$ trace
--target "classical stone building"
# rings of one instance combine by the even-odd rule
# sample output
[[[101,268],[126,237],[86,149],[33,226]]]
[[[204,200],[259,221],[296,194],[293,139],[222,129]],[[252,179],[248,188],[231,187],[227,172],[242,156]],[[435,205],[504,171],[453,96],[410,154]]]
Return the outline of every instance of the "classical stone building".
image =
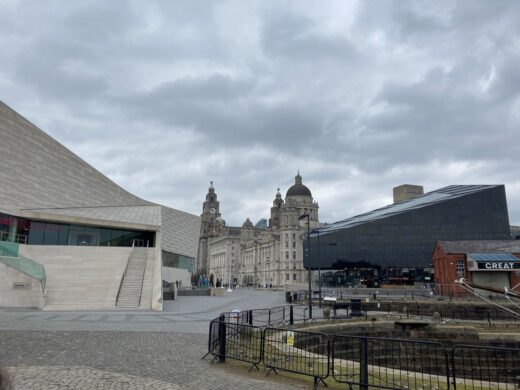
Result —
[[[266,227],[265,220],[261,220],[255,225],[247,218],[242,227],[227,227],[219,212],[219,204],[213,185],[211,185],[203,205],[202,221],[197,262],[199,271],[214,275],[214,280],[220,279],[224,284],[267,286],[281,286],[305,283],[307,275],[303,267],[303,244],[307,228],[307,219],[299,220],[302,215],[309,214],[309,222],[311,230],[319,226],[318,211],[318,203],[313,201],[312,193],[303,183],[299,172],[295,178],[295,184],[288,189],[284,200],[278,189],[271,208],[269,221]]]

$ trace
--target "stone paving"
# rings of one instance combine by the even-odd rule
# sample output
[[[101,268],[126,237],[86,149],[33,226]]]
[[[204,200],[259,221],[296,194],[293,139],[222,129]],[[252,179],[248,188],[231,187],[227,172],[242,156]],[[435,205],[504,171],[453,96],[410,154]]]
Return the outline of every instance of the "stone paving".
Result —
[[[16,389],[231,389],[289,389],[310,387],[281,380],[275,377],[266,378],[257,374],[251,375],[245,370],[229,370],[227,365],[210,364],[209,360],[201,360],[207,349],[207,331],[210,319],[215,317],[219,312],[236,307],[248,308],[273,306],[283,303],[283,294],[249,290],[243,290],[221,297],[183,297],[177,302],[166,305],[166,312],[48,312],[0,309],[0,366],[8,370]]]
[[[50,311],[7,309],[0,309],[0,329],[35,330],[76,330],[99,331],[142,331],[177,332],[207,334],[209,321],[217,317],[220,313],[237,307],[243,309],[271,307],[284,304],[284,292],[259,291],[248,289],[239,289],[231,293],[227,293],[222,297],[180,297],[175,301],[165,301],[163,312],[148,310],[135,311],[122,309],[99,311]]]

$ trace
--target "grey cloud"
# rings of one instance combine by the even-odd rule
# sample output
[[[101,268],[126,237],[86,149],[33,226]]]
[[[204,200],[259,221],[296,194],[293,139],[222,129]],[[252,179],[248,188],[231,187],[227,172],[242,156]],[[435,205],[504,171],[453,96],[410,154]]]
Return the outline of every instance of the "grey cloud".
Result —
[[[276,13],[266,18],[262,27],[262,46],[267,55],[271,57],[270,60],[275,61],[282,59],[293,61],[295,66],[302,66],[296,61],[305,61],[305,63],[312,63],[329,59],[338,60],[355,60],[359,55],[358,51],[348,38],[343,36],[333,36],[322,33],[316,31],[318,21],[313,21],[306,17],[283,13]]]
[[[224,102],[230,100],[236,100],[243,96],[252,89],[254,85],[253,80],[243,80],[245,79],[234,80],[231,76],[215,73],[204,79],[199,78],[197,79],[192,78],[182,79],[163,84],[153,91],[157,99],[174,103],[182,101],[196,101],[194,102],[219,101]]]
[[[215,74],[205,79],[183,79],[162,85],[146,96],[122,97],[122,105],[131,104],[134,108],[133,114],[141,120],[158,121],[165,125],[171,124],[191,129],[195,132],[203,134],[209,141],[219,146],[242,145],[247,143],[267,145],[275,149],[293,150],[299,148],[302,143],[317,135],[320,124],[320,112],[307,104],[292,103],[273,105],[263,103],[255,93],[255,83],[251,80],[236,80],[224,75]]]
[[[515,56],[508,57],[507,60],[497,66],[496,73],[496,80],[492,81],[490,92],[496,101],[501,103],[508,104],[508,102],[514,102],[520,95],[520,56],[518,52]]]
[[[18,7],[0,5],[0,42],[4,50],[0,63],[1,98],[135,194],[198,214],[209,180],[215,180],[227,223],[241,224],[246,217],[266,217],[276,188],[288,189],[298,168],[319,202],[323,220],[339,219],[389,200],[392,186],[408,180],[431,187],[472,181],[506,183],[513,222],[520,222],[519,210],[514,206],[520,198],[520,183],[514,174],[520,145],[517,141],[520,76],[518,46],[520,27],[520,5],[514,1],[431,2],[401,1],[363,1],[354,6],[343,2],[323,3],[319,12],[311,12],[312,3],[243,2],[209,3],[204,1],[145,2],[78,2],[20,3]],[[355,7],[352,26],[338,18],[341,6]]]

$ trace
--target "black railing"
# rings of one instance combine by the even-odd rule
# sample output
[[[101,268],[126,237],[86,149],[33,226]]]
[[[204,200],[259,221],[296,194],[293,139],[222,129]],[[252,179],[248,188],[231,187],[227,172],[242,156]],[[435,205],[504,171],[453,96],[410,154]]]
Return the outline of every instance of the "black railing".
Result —
[[[327,379],[346,384],[349,389],[460,389],[513,389],[520,388],[520,349],[458,345],[449,347],[437,342],[405,339],[343,335],[329,336],[325,334],[282,327],[310,321],[304,306],[283,306],[270,309],[249,310],[244,312],[226,312],[209,324],[208,354],[222,362],[227,358],[246,362],[257,368],[262,365],[268,370],[267,375],[272,372],[287,371],[314,378],[314,388]],[[328,318],[317,308],[316,314],[320,318]]]
[[[258,366],[262,360],[262,350],[263,346],[262,337],[262,328],[256,326],[241,324],[240,322],[232,323],[227,323],[224,329],[225,345],[225,357],[246,362],[251,364],[250,370],[255,366],[258,370]]]
[[[430,305],[421,305],[416,303],[376,302],[362,303],[342,302],[319,305],[313,305],[313,318],[309,319],[308,307],[304,305],[289,305],[270,308],[254,309],[241,313],[241,322],[256,326],[280,326],[334,319],[342,319],[356,317],[368,319],[371,315],[375,316],[379,313],[384,313],[393,317],[401,319],[423,318],[430,319],[438,315],[437,319],[442,322],[463,322],[483,324],[488,325],[509,323],[513,326],[520,326],[520,316],[497,308],[481,306],[471,307],[451,307],[441,308]],[[226,317],[234,314],[224,313]]]
[[[272,371],[282,370],[312,377],[314,378],[314,388],[329,375],[330,367],[329,351],[330,347],[328,338],[326,334],[268,327],[264,330],[263,339],[263,349],[264,353],[263,360],[264,366],[269,370],[267,376]]]
[[[448,352],[441,343],[413,340],[408,340],[351,336],[335,336],[332,342],[332,365],[334,369],[333,377],[336,381],[347,384],[351,387],[355,385],[362,389],[373,387],[383,389],[432,389],[449,388],[449,369]]]
[[[520,349],[496,348],[478,346],[458,345],[451,350],[451,360],[453,376],[453,388],[466,389],[520,389]]]

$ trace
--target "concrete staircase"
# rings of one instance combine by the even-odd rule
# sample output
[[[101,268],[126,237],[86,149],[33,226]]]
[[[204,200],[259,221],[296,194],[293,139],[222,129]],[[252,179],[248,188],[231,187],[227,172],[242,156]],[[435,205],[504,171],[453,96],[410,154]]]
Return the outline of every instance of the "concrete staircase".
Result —
[[[20,245],[20,254],[33,259],[43,265],[47,274],[46,293],[46,305],[44,310],[90,310],[115,308],[115,302],[123,274],[129,258],[132,252],[132,248],[126,247],[92,247],[70,246],[42,246]]]
[[[116,304],[117,308],[140,308],[144,284],[145,274],[148,256],[148,248],[135,247],[132,251],[121,284]]]

